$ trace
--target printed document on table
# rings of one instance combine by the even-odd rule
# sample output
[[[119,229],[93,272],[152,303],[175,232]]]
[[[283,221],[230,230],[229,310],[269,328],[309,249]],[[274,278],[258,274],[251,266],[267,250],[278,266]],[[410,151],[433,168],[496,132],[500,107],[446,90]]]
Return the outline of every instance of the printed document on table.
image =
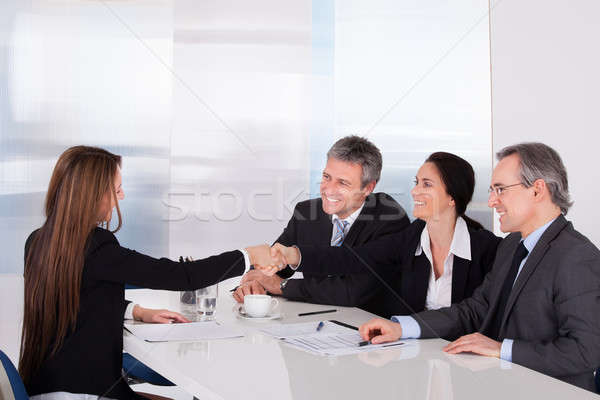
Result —
[[[245,336],[242,331],[218,324],[216,321],[207,321],[205,322],[177,323],[165,324],[134,324],[126,323],[125,328],[138,338],[149,342],[186,341],[233,338]]]
[[[379,349],[389,348],[407,345],[406,341],[399,341],[376,345],[371,344],[364,346],[358,346],[363,340],[357,331],[352,329],[335,324],[328,321],[324,321],[324,327],[318,331],[316,329],[319,322],[279,325],[274,326],[261,330],[263,332],[280,339],[289,345],[305,351],[321,355],[327,355],[332,356],[354,354]]]
[[[287,324],[273,325],[261,330],[263,332],[271,336],[281,339],[298,336],[309,335],[315,333],[320,321],[314,322]],[[323,321],[324,324],[318,333],[323,334],[336,333],[340,333],[342,334],[350,332],[358,332],[354,330],[328,321]]]

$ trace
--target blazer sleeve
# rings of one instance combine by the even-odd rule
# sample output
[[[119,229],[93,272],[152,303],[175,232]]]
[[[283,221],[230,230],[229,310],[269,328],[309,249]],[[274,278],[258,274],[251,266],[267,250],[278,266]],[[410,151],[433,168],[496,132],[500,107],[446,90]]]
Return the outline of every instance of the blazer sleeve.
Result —
[[[339,247],[327,246],[315,246],[303,245],[299,246],[302,259],[301,263],[297,270],[315,275],[340,275],[378,273],[389,272],[389,268],[394,269],[400,262],[401,256],[406,246],[405,230],[398,233],[384,236],[358,247],[353,248],[343,245]]]
[[[436,338],[440,337],[449,339],[453,339],[471,333],[478,331],[489,309],[489,295],[491,286],[493,271],[487,274],[482,285],[477,288],[471,297],[449,307],[436,310],[430,310],[411,315],[417,320],[421,329],[421,338]]]
[[[280,243],[286,246],[290,246],[296,244],[297,238],[297,219],[299,212],[298,205],[296,205],[292,216],[288,222],[287,226],[281,234],[276,240],[273,244]]]
[[[449,339],[453,339],[469,333],[477,332],[481,327],[490,307],[490,296],[495,283],[497,271],[496,265],[498,260],[493,261],[496,251],[496,246],[492,245],[489,251],[484,254],[483,259],[488,260],[491,266],[491,271],[487,273],[481,285],[475,289],[472,296],[458,303],[453,304],[449,307],[436,310],[429,310],[411,315],[416,319],[420,326],[421,330],[421,338],[435,338],[440,337]],[[498,247],[498,252],[501,253],[500,249],[505,243],[501,241]]]
[[[343,306],[355,307],[363,304],[367,302],[377,293],[378,287],[378,282],[370,275],[349,275],[345,276],[317,277],[312,276],[301,279],[295,279],[289,280],[282,294],[287,299],[298,301],[308,301],[319,304],[332,304]]]
[[[568,262],[568,266],[563,266],[555,276],[553,301],[558,328],[557,334],[552,340],[532,341],[515,339],[513,343],[512,356],[512,361],[524,366],[552,376],[560,376],[590,373],[600,365],[600,257],[596,249],[595,254],[590,254],[590,248],[586,246],[573,247],[563,259]]]
[[[297,217],[299,214],[298,205],[296,205],[292,216],[288,222],[287,226],[281,234],[276,240],[273,244],[277,243],[281,243],[285,246],[291,246],[297,243]],[[291,277],[295,271],[288,267],[286,267],[277,273],[277,275],[284,279]]]
[[[372,274],[346,275],[344,270],[344,275],[326,276],[328,277],[306,275],[301,279],[289,280],[282,294],[287,299],[302,301],[308,301],[320,304],[334,304],[344,306],[357,306],[365,304],[376,295],[381,285],[379,277]],[[385,236],[400,232],[410,224],[404,212],[403,219],[378,222],[379,226],[371,236],[373,241]]]
[[[240,275],[244,272],[245,267],[243,255],[240,251],[233,251],[191,262],[184,263],[176,262],[166,258],[157,259],[120,246],[113,234],[107,231],[101,245],[94,249],[86,258],[84,273],[91,279],[131,284],[152,289],[179,290],[192,290],[211,285],[223,280]]]

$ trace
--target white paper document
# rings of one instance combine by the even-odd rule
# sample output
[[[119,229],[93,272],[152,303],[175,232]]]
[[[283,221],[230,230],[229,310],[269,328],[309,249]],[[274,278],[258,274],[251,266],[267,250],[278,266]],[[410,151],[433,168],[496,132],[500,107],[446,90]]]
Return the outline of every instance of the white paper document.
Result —
[[[280,339],[286,339],[292,337],[308,335],[316,333],[316,330],[320,322],[315,322],[273,325],[261,330],[262,332]],[[323,321],[323,327],[317,332],[320,334],[346,334],[350,332],[356,332],[358,331],[327,321]]]
[[[262,332],[278,338],[290,345],[302,350],[321,355],[325,355],[332,356],[354,354],[379,349],[408,345],[405,341],[399,341],[376,345],[370,344],[363,346],[358,346],[363,340],[357,331],[349,328],[344,327],[328,321],[324,321],[323,327],[317,332],[318,322],[300,323],[296,324],[276,325],[263,329]]]
[[[236,329],[221,325],[214,321],[207,321],[205,322],[177,323],[165,324],[125,324],[125,328],[138,338],[150,342],[181,341],[187,341],[243,337],[244,335],[242,331]]]

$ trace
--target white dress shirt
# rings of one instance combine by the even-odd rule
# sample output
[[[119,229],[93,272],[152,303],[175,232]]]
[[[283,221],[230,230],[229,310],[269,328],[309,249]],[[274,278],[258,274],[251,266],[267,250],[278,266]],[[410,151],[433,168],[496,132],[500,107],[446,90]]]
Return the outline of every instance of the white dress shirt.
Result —
[[[420,243],[416,248],[415,256],[419,256],[424,252],[431,265],[431,270],[425,306],[426,310],[433,310],[451,306],[453,261],[455,256],[471,261],[471,254],[470,237],[466,223],[462,217],[458,217],[456,222],[452,240],[449,252],[444,262],[443,274],[437,279],[435,277],[430,239],[427,227],[426,225],[421,234]]]

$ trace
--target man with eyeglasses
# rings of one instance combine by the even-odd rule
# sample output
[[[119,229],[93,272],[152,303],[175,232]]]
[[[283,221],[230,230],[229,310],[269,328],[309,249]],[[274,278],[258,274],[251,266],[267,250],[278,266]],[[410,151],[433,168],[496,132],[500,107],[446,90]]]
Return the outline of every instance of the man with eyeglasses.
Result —
[[[367,340],[378,343],[405,338],[429,338],[434,337],[457,338],[443,349],[449,353],[471,352],[482,355],[496,357],[522,365],[591,391],[595,390],[593,371],[600,365],[600,251],[564,217],[572,203],[569,196],[567,174],[559,155],[549,146],[539,143],[523,143],[505,148],[497,154],[499,161],[493,173],[488,206],[495,208],[500,218],[500,229],[504,232],[511,232],[499,245],[492,270],[471,298],[447,308],[423,312],[409,316],[392,317],[392,321],[380,319],[374,319],[360,327],[360,333]]]

